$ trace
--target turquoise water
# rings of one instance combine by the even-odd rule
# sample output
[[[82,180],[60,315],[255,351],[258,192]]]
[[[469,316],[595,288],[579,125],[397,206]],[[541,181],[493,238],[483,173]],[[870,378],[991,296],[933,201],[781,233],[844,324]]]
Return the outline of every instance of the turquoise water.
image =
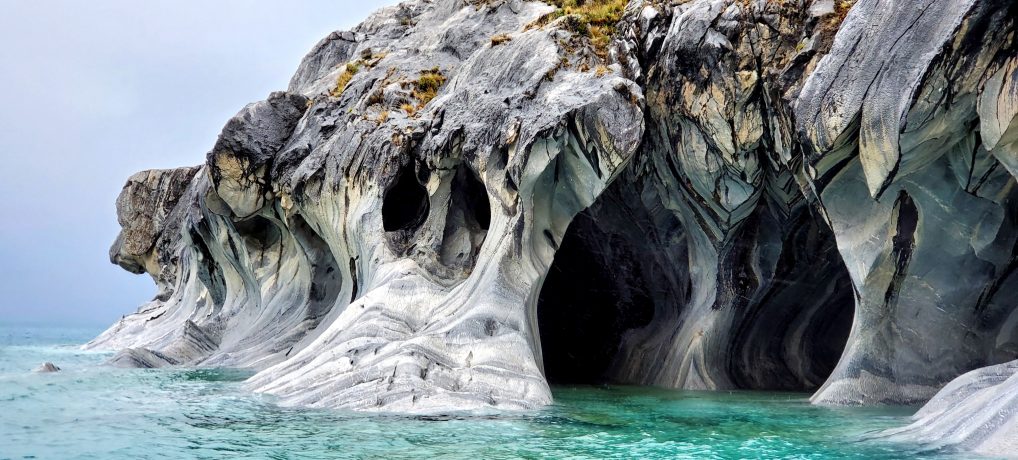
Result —
[[[556,388],[556,405],[542,410],[521,414],[418,417],[279,408],[269,398],[244,392],[239,384],[249,373],[227,370],[121,370],[101,366],[108,354],[81,352],[76,346],[96,334],[96,330],[0,328],[0,458],[89,459],[146,458],[467,458],[798,458],[802,459],[855,458],[962,458],[865,439],[874,432],[906,423],[910,409],[833,409],[810,406],[804,394],[744,392],[728,393],[685,392],[631,387]],[[35,374],[30,370],[46,360],[64,368],[57,374]]]

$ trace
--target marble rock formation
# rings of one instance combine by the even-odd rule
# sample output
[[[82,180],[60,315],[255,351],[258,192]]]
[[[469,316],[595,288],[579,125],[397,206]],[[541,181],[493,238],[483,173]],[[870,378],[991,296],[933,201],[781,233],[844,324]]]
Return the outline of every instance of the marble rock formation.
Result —
[[[891,430],[881,435],[889,439],[913,442],[918,441],[933,448],[960,447],[973,452],[991,455],[1018,455],[1018,425],[1015,418],[1018,413],[1018,360],[1007,363],[981,368],[965,374],[948,384],[914,415],[915,422],[907,427]]]
[[[261,371],[247,382],[252,390],[277,395],[284,404],[403,411],[536,407],[552,401],[548,382],[616,382],[696,389],[810,390],[821,404],[919,404],[962,373],[1018,358],[1018,189],[1018,52],[1015,42],[1016,3],[1002,0],[672,0],[592,0],[584,4],[507,0],[412,0],[379,11],[351,31],[332,33],[305,57],[287,89],[242,109],[225,127],[203,166],[137,173],[116,201],[123,230],[110,252],[113,263],[153,276],[160,294],[86,346],[121,351],[114,362],[134,366],[188,365],[249,367]]]

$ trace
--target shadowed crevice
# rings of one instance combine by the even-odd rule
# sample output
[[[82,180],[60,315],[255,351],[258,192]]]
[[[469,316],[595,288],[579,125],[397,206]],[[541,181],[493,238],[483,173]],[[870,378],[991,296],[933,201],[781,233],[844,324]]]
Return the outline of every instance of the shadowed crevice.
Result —
[[[216,262],[202,236],[196,229],[191,229],[189,234],[194,250],[192,253],[197,259],[196,264],[198,272],[198,279],[207,289],[216,309],[222,308],[225,302],[226,296],[226,281],[220,266]]]
[[[885,308],[892,311],[896,306],[902,283],[905,279],[915,246],[915,234],[918,227],[919,216],[917,207],[912,199],[906,191],[902,190],[898,194],[894,207],[896,218],[896,232],[892,239],[892,245],[891,256],[894,262],[894,273],[886,291],[884,297]]]
[[[850,277],[829,226],[807,207],[799,207],[782,225],[784,218],[764,205],[757,210],[748,222],[761,229],[785,228],[782,234],[772,234],[767,230],[757,232],[756,241],[746,242],[755,246],[754,252],[765,253],[780,250],[775,262],[766,262],[766,258],[754,265],[774,267],[762,274],[761,289],[748,304],[737,329],[733,330],[729,353],[729,373],[738,388],[757,390],[812,391],[820,387],[830,375],[840,359],[854,320],[854,295]]]
[[[445,267],[472,269],[475,264],[481,247],[486,237],[491,218],[491,206],[485,186],[473,171],[463,163],[456,171],[452,179],[440,254],[440,260]]]
[[[411,231],[417,229],[426,219],[430,208],[427,191],[417,179],[412,161],[400,171],[394,184],[384,193],[382,209],[383,227],[386,232],[405,230]]]
[[[294,215],[291,219],[290,229],[308,261],[311,271],[311,282],[310,291],[308,295],[309,303],[307,314],[309,318],[315,319],[325,315],[334,306],[342,287],[343,280],[339,266],[331,250],[327,244],[300,215]]]

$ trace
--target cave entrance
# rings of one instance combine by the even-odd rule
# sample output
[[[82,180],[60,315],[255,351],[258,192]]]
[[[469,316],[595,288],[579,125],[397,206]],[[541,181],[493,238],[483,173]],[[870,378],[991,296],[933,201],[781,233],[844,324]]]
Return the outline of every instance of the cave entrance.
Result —
[[[652,383],[672,381],[676,376],[664,374],[663,361],[673,348],[684,346],[683,324],[697,320],[681,316],[696,288],[683,262],[689,260],[684,234],[679,223],[650,218],[630,201],[603,198],[576,217],[563,238],[538,297],[537,317],[545,376],[551,384]],[[747,390],[783,391],[813,391],[823,384],[839,362],[854,321],[855,299],[852,283],[833,234],[825,221],[807,206],[798,206],[790,214],[764,201],[744,223],[733,244],[719,255],[718,303],[710,313],[721,319],[715,323],[726,328],[706,331],[715,343],[706,359],[735,388]],[[623,188],[612,188],[612,193],[626,193]]]
[[[627,241],[615,235],[600,231],[594,218],[585,210],[572,222],[556,254],[539,296],[537,311],[545,374],[551,384],[598,384],[611,382],[610,372],[627,331],[647,325],[653,318],[654,308],[644,289],[643,283],[635,281],[641,278],[639,263]]]
[[[780,248],[767,282],[751,298],[732,333],[729,349],[729,373],[734,384],[741,389],[780,391],[815,391],[826,381],[840,360],[853,324],[855,307],[854,293],[849,273],[838,249],[834,235],[826,223],[809,208],[804,206],[788,217],[779,217],[762,205],[744,226],[753,235],[741,235],[740,239],[754,246],[752,253],[774,252]],[[784,229],[783,234],[765,235],[774,229]],[[762,266],[761,261],[747,266]]]
[[[417,176],[413,161],[406,164],[399,172],[393,185],[387,189],[383,197],[382,216],[384,231],[389,232],[405,230],[412,231],[417,229],[426,219],[430,210],[428,193]]]

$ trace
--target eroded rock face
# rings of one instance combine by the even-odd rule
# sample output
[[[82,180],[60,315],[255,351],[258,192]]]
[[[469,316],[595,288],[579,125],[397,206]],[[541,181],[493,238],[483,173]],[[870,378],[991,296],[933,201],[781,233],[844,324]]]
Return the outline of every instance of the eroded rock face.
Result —
[[[620,14],[609,46],[585,36],[582,17],[549,15],[555,8],[540,2],[420,0],[381,10],[352,31],[331,34],[306,56],[288,88],[246,108],[228,122],[204,166],[132,176],[118,203],[123,230],[112,251],[114,263],[153,276],[161,293],[96,339],[89,347],[126,349],[119,363],[255,367],[250,389],[279,395],[285,404],[409,411],[435,411],[481,407],[526,408],[549,403],[548,381],[639,383],[681,388],[815,390],[814,402],[831,404],[920,403],[963,372],[1018,358],[1018,263],[1014,172],[1018,166],[1018,72],[1013,3],[987,0],[860,1],[631,1]]]
[[[853,46],[854,52],[876,53],[861,66],[839,65],[839,73],[815,73],[799,98],[796,113],[811,156],[826,152],[813,162],[815,187],[833,229],[858,297],[853,332],[835,374],[813,399],[824,402],[923,402],[954,377],[973,368],[1014,358],[1016,350],[1012,316],[1018,294],[1012,276],[1015,244],[1014,217],[1014,178],[995,159],[1003,156],[981,140],[979,101],[987,80],[1014,59],[1014,6],[995,2],[933,2],[938,14],[931,15],[918,8],[904,8],[890,20],[879,4],[861,3],[852,9],[829,55],[831,63],[855,42],[867,43],[866,36],[900,37],[890,53],[879,53],[885,45],[869,45],[873,51]],[[1015,124],[1013,111],[1002,124]],[[888,31],[880,33],[872,24],[882,24]],[[837,144],[847,136],[858,143]]]
[[[913,415],[914,423],[903,428],[890,430],[881,434],[885,439],[913,442],[919,441],[933,448],[960,448],[988,455],[1004,455],[1012,457],[1018,453],[1018,425],[1015,421],[1015,415],[1018,411],[1018,360],[970,371],[943,387],[920,411]]]
[[[254,367],[263,371],[248,383],[254,390],[278,394],[285,403],[366,409],[419,410],[497,406],[517,409],[550,403],[533,316],[540,283],[573,216],[590,205],[635,153],[643,134],[642,90],[616,70],[582,71],[563,63],[595,60],[591,47],[559,23],[523,30],[552,9],[541,3],[501,2],[478,6],[446,2],[410,2],[379,12],[352,33],[328,37],[307,56],[289,90],[249,106],[228,122],[216,145],[179,200],[174,229],[165,223],[150,251],[137,257],[159,261],[162,271],[148,270],[164,288],[162,295],[97,338],[90,347],[129,348],[115,360],[120,365],[176,364]],[[509,41],[493,43],[492,35],[512,34]],[[133,240],[136,229],[125,226],[123,239]],[[153,206],[163,198],[150,193]],[[124,196],[138,195],[128,186]]]

